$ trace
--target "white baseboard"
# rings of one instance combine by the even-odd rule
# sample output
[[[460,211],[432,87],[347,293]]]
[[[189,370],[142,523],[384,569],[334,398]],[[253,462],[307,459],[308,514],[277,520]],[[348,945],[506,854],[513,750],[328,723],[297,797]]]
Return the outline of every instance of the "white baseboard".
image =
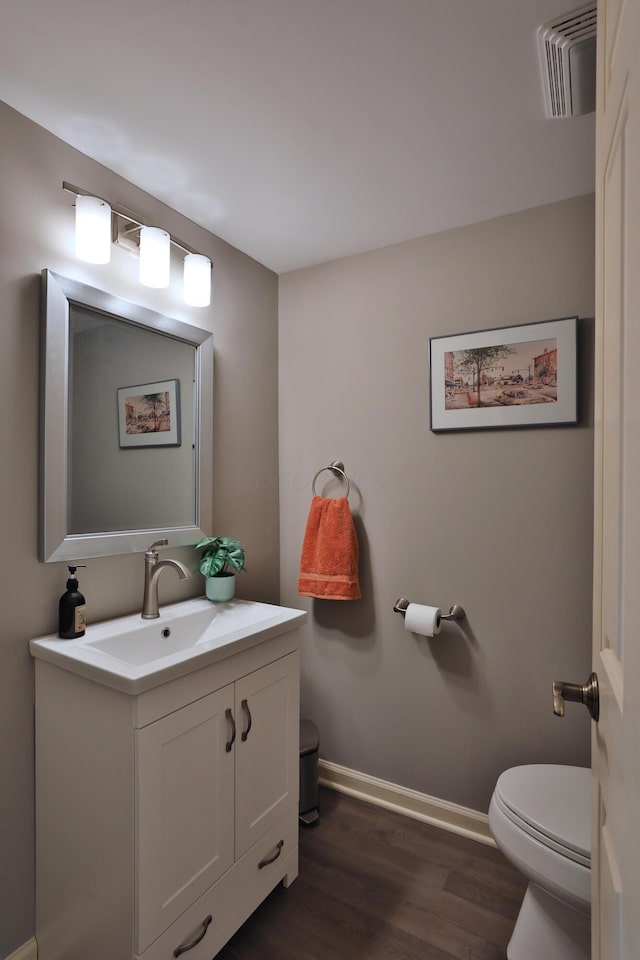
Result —
[[[488,845],[496,846],[489,828],[487,815],[462,806],[429,796],[344,767],[326,760],[319,759],[319,783],[335,790],[430,824]]]
[[[37,943],[34,937],[32,939],[25,943],[10,955],[5,958],[5,960],[37,960]]]

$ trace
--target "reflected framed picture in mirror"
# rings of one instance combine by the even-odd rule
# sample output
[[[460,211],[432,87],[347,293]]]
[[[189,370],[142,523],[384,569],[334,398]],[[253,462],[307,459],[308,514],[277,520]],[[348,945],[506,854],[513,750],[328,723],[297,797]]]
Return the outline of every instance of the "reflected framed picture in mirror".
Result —
[[[179,398],[179,380],[175,379],[124,387],[117,389],[119,441],[120,448],[158,446],[180,446],[181,440]]]

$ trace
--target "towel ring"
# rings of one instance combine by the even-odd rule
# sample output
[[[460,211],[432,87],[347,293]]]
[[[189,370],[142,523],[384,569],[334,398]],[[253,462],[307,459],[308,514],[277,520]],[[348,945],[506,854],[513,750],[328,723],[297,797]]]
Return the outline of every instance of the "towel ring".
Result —
[[[321,473],[328,470],[340,479],[346,486],[346,490],[345,497],[348,498],[350,490],[350,481],[344,470],[344,464],[340,461],[333,461],[330,465],[322,468],[315,474],[312,483],[312,492],[313,496],[317,496],[316,489],[316,483],[317,479]]]

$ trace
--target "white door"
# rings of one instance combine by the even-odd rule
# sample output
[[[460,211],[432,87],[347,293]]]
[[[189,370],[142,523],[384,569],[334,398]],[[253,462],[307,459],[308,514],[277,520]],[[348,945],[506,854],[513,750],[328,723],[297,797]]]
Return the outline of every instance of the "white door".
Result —
[[[237,860],[282,817],[298,807],[299,781],[299,678],[298,653],[293,653],[252,673],[236,682],[235,710],[238,726],[238,735],[235,748],[236,804],[235,856]]]
[[[136,953],[140,954],[233,864],[234,780],[234,757],[233,684],[176,711],[136,732],[136,825],[135,836],[136,858]]]
[[[640,382],[638,375],[640,359],[640,0],[598,0],[598,54],[596,268],[596,404],[594,626],[593,667],[600,681],[600,717],[592,736],[594,822],[592,873],[593,917],[592,960],[637,960],[640,956]]]

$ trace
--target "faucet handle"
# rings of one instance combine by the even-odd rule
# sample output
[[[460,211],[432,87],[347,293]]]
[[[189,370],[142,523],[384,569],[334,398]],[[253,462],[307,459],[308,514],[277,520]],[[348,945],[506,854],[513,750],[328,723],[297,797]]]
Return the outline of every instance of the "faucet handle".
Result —
[[[165,538],[153,542],[146,552],[149,553],[157,553],[156,548],[162,546],[167,546],[169,541]]]

